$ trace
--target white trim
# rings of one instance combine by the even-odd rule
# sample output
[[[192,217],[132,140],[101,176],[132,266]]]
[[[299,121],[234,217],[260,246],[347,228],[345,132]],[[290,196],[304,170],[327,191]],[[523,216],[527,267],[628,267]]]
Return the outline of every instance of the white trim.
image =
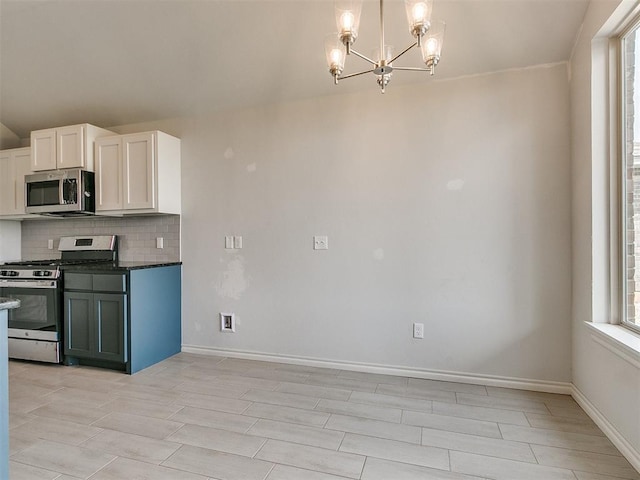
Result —
[[[475,78],[479,78],[515,72],[527,71],[539,69],[549,69],[564,65],[569,66],[569,60],[562,60],[562,61],[531,65],[522,67],[513,67],[494,71],[460,75],[458,76],[445,78],[443,77],[435,78],[431,81],[434,83],[443,83],[469,79]]]
[[[640,452],[634,449],[630,442],[626,440],[613,425],[606,418],[587,398],[575,385],[572,385],[572,396],[580,406],[590,417],[634,468],[640,472]]]
[[[594,341],[619,357],[623,359],[640,370],[640,336],[639,336],[623,326],[602,323],[584,322],[591,329],[591,336]]]
[[[182,351],[186,353],[202,354],[280,363],[327,368],[388,375],[482,385],[569,395],[572,391],[572,384],[567,382],[557,382],[488,375],[483,375],[461,372],[440,371],[415,368],[330,360],[306,357],[285,355],[277,355],[264,353],[182,344]]]

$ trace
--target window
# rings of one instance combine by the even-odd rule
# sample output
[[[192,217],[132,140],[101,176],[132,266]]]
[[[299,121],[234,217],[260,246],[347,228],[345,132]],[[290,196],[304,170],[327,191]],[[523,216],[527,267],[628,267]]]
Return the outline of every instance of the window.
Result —
[[[636,19],[620,36],[620,49],[621,81],[620,86],[621,136],[621,179],[620,183],[621,239],[620,246],[621,250],[622,294],[621,320],[624,325],[640,331],[640,20]]]

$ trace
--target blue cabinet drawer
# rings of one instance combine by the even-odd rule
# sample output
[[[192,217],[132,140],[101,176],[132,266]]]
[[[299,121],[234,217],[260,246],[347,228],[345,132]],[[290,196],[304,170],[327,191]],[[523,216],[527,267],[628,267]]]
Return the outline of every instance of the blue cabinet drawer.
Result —
[[[73,273],[66,273],[64,279],[64,290],[77,290],[99,292],[107,292],[122,293],[126,292],[126,274],[95,274]]]
[[[119,293],[126,292],[126,275],[120,274],[93,274],[93,291],[108,292],[117,292]]]

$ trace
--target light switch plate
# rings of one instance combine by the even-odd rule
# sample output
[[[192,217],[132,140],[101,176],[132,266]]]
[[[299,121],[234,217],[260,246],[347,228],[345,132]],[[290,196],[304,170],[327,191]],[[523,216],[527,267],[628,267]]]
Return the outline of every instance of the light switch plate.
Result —
[[[225,236],[225,249],[233,249],[234,247],[234,243],[233,236]]]
[[[234,236],[233,240],[234,248],[237,249],[242,249],[243,247],[243,240],[242,236]]]
[[[328,236],[314,236],[314,250],[327,250],[328,248]]]
[[[162,237],[157,237],[156,240],[156,248],[159,249],[163,249],[164,247],[164,238]]]

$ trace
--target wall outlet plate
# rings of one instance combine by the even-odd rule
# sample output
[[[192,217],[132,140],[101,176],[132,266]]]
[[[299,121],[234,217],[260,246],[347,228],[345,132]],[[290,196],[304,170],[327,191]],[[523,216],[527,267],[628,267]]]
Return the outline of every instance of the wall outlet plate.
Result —
[[[220,312],[220,328],[222,332],[231,332],[235,333],[235,313],[226,313]]]
[[[328,236],[314,236],[314,250],[327,250],[328,248]]]
[[[419,339],[423,339],[424,337],[424,324],[422,323],[414,323],[413,326],[413,337]]]

